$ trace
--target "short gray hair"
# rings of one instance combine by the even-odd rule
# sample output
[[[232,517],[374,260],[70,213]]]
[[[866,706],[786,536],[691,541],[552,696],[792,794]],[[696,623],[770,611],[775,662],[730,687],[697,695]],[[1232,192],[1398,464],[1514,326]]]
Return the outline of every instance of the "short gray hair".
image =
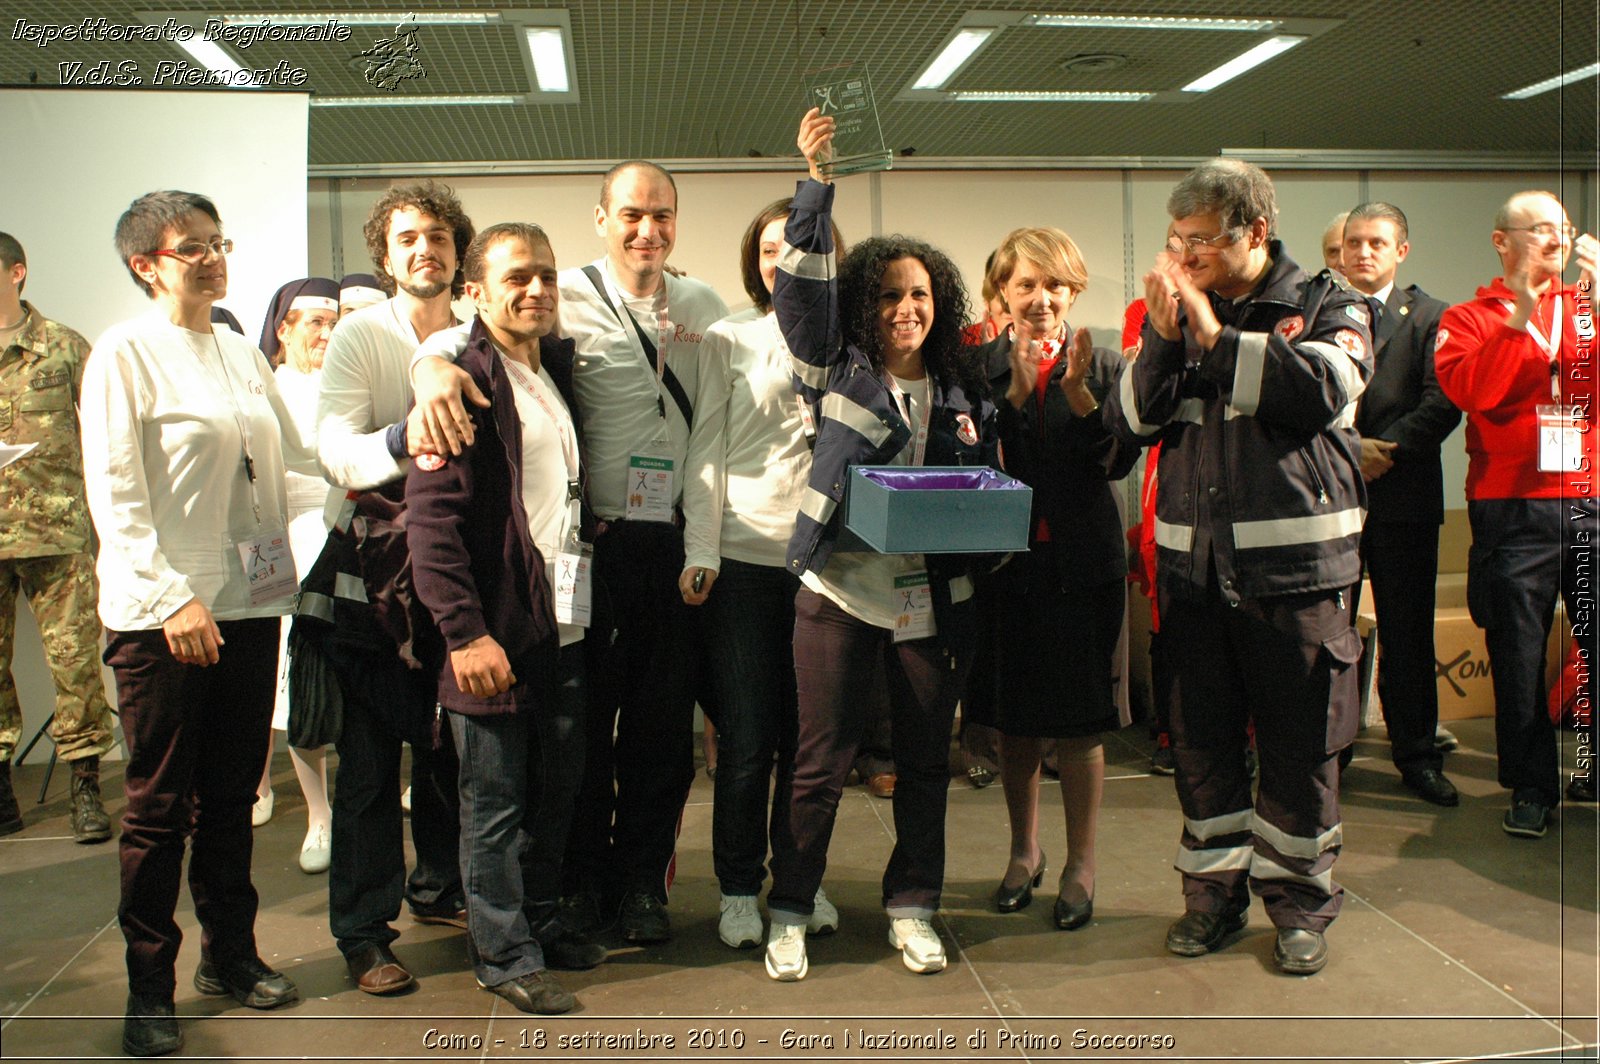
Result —
[[[1167,207],[1169,215],[1176,220],[1199,214],[1216,212],[1228,231],[1247,228],[1258,218],[1266,219],[1269,237],[1277,237],[1277,208],[1274,188],[1270,179],[1260,168],[1240,160],[1219,158],[1206,161],[1184,176],[1169,196]]]

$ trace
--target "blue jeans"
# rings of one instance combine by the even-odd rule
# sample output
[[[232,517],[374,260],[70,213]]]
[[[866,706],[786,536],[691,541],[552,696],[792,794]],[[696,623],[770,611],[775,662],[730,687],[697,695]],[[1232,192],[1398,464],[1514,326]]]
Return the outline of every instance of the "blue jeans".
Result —
[[[494,986],[545,968],[538,935],[551,930],[561,893],[562,864],[583,768],[584,673],[582,644],[572,644],[561,651],[555,676],[547,678],[538,707],[511,714],[475,715],[447,713],[460,757],[461,830],[460,867],[467,900],[469,933],[476,949],[475,974],[482,986]]]
[[[794,600],[800,581],[784,569],[725,559],[704,609],[712,685],[718,705],[717,725],[718,769],[714,786],[713,859],[721,894],[757,896],[763,883],[768,834],[769,783],[777,757],[776,784],[771,803],[776,808],[788,806],[797,729],[793,650]]]

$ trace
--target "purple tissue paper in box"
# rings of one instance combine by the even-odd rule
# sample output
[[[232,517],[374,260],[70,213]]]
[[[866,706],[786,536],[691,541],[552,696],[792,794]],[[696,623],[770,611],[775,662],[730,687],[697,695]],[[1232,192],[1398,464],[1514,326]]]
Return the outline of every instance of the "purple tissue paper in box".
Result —
[[[987,467],[934,467],[874,466],[852,468],[845,501],[845,526],[847,531],[879,553],[976,553],[1027,550],[1032,490],[1017,480]]]

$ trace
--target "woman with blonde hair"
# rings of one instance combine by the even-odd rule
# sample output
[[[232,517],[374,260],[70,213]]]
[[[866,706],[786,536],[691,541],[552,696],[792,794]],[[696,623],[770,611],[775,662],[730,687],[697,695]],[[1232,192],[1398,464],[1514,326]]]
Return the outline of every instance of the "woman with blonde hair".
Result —
[[[984,628],[1001,739],[1001,777],[1011,828],[1010,860],[993,900],[998,912],[1015,912],[1027,906],[1047,867],[1038,839],[1039,782],[1043,755],[1052,744],[1058,756],[1068,847],[1052,918],[1059,929],[1074,930],[1092,917],[1095,873],[1095,831],[1105,774],[1101,734],[1121,724],[1113,697],[1114,655],[1123,618],[1125,564],[1121,520],[1110,482],[1129,473],[1139,452],[1116,442],[1102,423],[1099,408],[1122,362],[1117,352],[1093,347],[1087,329],[1071,330],[1065,316],[1088,283],[1088,271],[1076,244],[1060,228],[1032,227],[1012,231],[998,248],[990,277],[1011,313],[1012,327],[980,350],[998,406],[1006,471],[1034,488],[1029,549],[983,580],[983,596],[993,604],[993,623]]]

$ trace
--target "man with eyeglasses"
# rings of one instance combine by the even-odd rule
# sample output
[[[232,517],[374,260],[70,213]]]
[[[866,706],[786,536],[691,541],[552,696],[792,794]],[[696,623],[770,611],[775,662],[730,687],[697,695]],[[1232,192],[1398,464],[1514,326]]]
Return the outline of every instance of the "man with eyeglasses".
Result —
[[[72,767],[71,829],[77,843],[108,841],[112,829],[99,790],[99,758],[113,746],[111,716],[103,686],[99,656],[103,628],[96,613],[97,589],[86,501],[77,402],[90,344],[76,332],[44,317],[20,297],[28,272],[24,249],[12,235],[0,232],[0,444],[33,448],[0,472],[0,835],[13,834],[24,826],[11,781],[11,755],[21,737],[22,719],[11,666],[19,590],[27,597],[39,627],[57,698],[49,732],[58,755]]]
[[[1378,687],[1393,760],[1405,786],[1431,804],[1452,807],[1460,801],[1455,787],[1443,773],[1442,751],[1437,748],[1438,700],[1434,646],[1434,611],[1438,564],[1438,530],[1444,515],[1440,445],[1460,421],[1460,413],[1439,390],[1433,363],[1434,337],[1445,305],[1413,285],[1402,290],[1396,283],[1397,270],[1410,251],[1407,219],[1399,207],[1370,201],[1349,212],[1340,232],[1343,272],[1353,287],[1367,297],[1374,316],[1375,371],[1357,409],[1356,429],[1360,436],[1361,471],[1368,490],[1368,515],[1362,538],[1362,555],[1378,614]]]
[[[1534,838],[1545,835],[1551,809],[1560,802],[1559,758],[1554,730],[1546,709],[1544,661],[1558,591],[1586,659],[1580,671],[1587,676],[1594,660],[1594,545],[1600,537],[1595,500],[1596,471],[1594,291],[1600,248],[1592,234],[1577,236],[1560,201],[1550,192],[1534,190],[1514,194],[1496,213],[1491,237],[1503,274],[1478,290],[1474,299],[1447,309],[1440,322],[1434,358],[1442,391],[1467,414],[1467,499],[1473,539],[1468,576],[1468,609],[1485,634],[1495,694],[1498,781],[1512,793],[1501,827],[1512,836]],[[1584,764],[1566,792],[1575,801],[1595,801],[1593,765]],[[1575,250],[1580,269],[1577,286],[1562,284],[1562,273]]]
[[[1365,500],[1352,419],[1373,365],[1366,303],[1328,271],[1310,279],[1275,240],[1276,192],[1265,173],[1245,162],[1217,159],[1184,176],[1167,200],[1174,235],[1144,280],[1148,311],[1140,357],[1126,367],[1105,407],[1112,432],[1162,449],[1156,515],[1157,581],[1163,643],[1175,680],[1170,724],[1183,829],[1176,866],[1182,874],[1187,913],[1168,930],[1166,948],[1182,957],[1206,955],[1246,924],[1250,890],[1261,896],[1278,934],[1273,961],[1287,974],[1312,975],[1327,963],[1326,928],[1339,912],[1343,893],[1330,874],[1341,843],[1338,754],[1352,742],[1359,721],[1355,666],[1361,652],[1351,610]],[[1253,803],[1245,753],[1252,722],[1260,764],[1260,791]]]

